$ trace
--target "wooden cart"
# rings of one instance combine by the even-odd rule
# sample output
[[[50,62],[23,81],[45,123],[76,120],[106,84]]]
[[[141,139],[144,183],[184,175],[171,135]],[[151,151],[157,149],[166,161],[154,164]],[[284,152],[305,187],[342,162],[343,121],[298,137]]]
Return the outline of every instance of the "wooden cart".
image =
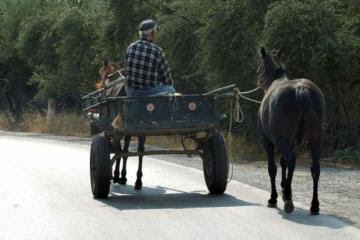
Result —
[[[106,198],[109,192],[112,175],[111,171],[116,157],[147,155],[174,154],[198,155],[202,158],[205,181],[209,192],[215,194],[221,194],[226,190],[229,167],[229,160],[223,134],[219,131],[221,122],[224,117],[221,110],[229,98],[229,95],[219,94],[168,96],[134,97],[107,97],[101,89],[83,97],[84,109],[90,119],[92,139],[90,162],[91,188],[95,198]],[[158,136],[160,135],[179,135],[182,140],[184,150],[163,150],[139,152],[121,152],[116,146],[124,136]],[[111,159],[110,154],[115,154]]]

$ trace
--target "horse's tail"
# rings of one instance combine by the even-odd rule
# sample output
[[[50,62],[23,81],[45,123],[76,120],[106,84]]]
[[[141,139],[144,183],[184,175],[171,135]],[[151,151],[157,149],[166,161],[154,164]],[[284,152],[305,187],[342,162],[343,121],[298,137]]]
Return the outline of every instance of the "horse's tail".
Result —
[[[298,134],[299,142],[302,138],[305,131],[306,133],[306,128],[313,127],[311,128],[317,127],[322,128],[324,118],[325,108],[325,104],[324,99],[322,94],[319,89],[314,89],[308,86],[298,86],[295,90],[296,102],[299,109],[302,113],[302,118],[299,129]]]

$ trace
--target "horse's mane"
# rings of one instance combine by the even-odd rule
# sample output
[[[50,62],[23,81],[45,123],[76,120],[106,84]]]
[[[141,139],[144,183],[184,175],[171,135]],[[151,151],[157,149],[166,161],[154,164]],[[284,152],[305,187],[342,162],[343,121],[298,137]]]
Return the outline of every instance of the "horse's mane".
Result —
[[[264,77],[268,79],[273,79],[273,80],[285,77],[287,76],[287,72],[285,67],[278,59],[278,51],[272,50],[274,51],[269,52],[266,58],[262,63],[262,64],[266,66],[262,66],[262,68],[266,68],[267,70],[268,71],[264,72]]]

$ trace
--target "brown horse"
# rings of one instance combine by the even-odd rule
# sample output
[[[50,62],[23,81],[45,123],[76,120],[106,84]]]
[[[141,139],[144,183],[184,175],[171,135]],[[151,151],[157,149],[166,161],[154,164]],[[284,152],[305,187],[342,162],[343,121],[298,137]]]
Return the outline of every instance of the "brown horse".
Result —
[[[113,63],[108,63],[108,60],[105,60],[104,63],[103,67],[99,70],[100,77],[100,81],[96,83],[95,84],[96,89],[106,88],[105,89],[106,95],[115,96],[124,96],[126,95],[125,90],[123,87],[125,82],[124,75],[123,77],[124,70],[120,69],[120,68],[117,64]],[[113,85],[110,88],[109,85]]]
[[[267,154],[268,160],[268,171],[271,181],[271,196],[267,203],[269,207],[277,207],[277,193],[275,183],[277,168],[274,157],[275,153],[275,149],[280,153],[281,157],[280,163],[282,171],[282,178],[281,182],[282,192],[282,196],[284,203],[284,209],[286,213],[291,213],[294,208],[292,200],[292,192],[291,185],[296,162],[296,156],[293,150],[295,145],[301,142],[304,137],[307,140],[311,155],[312,162],[311,167],[311,173],[313,180],[313,198],[311,204],[310,213],[315,215],[319,213],[318,189],[318,182],[320,174],[320,158],[322,139],[322,129],[324,120],[325,108],[325,103],[323,95],[319,88],[312,81],[305,79],[299,79],[289,80],[284,69],[281,64],[276,61],[279,52],[267,53],[264,48],[261,48],[261,62],[257,72],[258,78],[258,86],[264,90],[265,94],[260,107],[258,118],[258,125],[263,146]]]
[[[109,63],[106,59],[103,66],[99,72],[101,78],[99,82],[95,84],[97,89],[105,87],[106,83],[115,80],[121,76],[122,72],[119,66],[114,63]],[[121,173],[121,178],[120,175],[120,165],[121,157],[116,158],[113,180],[114,183],[118,183],[123,185],[126,184],[127,180],[126,176],[127,172],[126,168],[127,166],[127,157],[123,157],[123,161]],[[137,179],[135,183],[135,190],[141,190],[142,186],[142,175],[143,177],[142,169],[142,165],[143,157],[141,154],[139,157],[139,162],[137,174]],[[106,90],[106,94],[114,96],[126,96],[126,92],[123,86],[122,89],[118,89],[115,85],[112,89]],[[124,139],[124,145],[125,146],[121,147],[121,139],[116,143],[118,148],[120,152],[128,152],[129,145],[131,140],[131,136],[126,136]],[[146,137],[144,136],[139,136],[138,139],[139,144],[138,145],[138,152],[145,152],[145,147],[144,149]]]

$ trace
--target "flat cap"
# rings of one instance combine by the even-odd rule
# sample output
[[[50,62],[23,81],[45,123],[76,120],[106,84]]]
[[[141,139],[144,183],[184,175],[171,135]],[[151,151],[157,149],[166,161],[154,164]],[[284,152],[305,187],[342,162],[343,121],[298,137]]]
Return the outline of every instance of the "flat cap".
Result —
[[[155,28],[157,28],[157,26],[154,20],[150,19],[146,20],[145,20],[140,23],[139,27],[139,31],[144,32],[151,30]]]

